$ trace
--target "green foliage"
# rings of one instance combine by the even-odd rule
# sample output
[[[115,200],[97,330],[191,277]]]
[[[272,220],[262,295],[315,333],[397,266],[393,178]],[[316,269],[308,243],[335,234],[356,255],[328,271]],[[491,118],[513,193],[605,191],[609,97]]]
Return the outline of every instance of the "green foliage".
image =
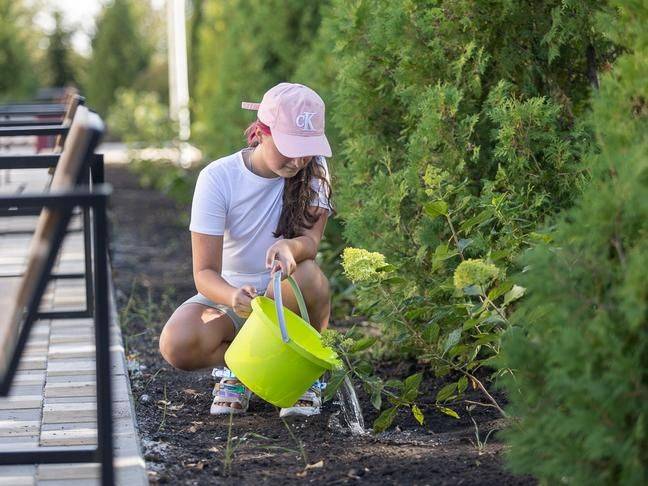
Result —
[[[156,92],[138,92],[124,88],[119,88],[116,92],[116,98],[115,103],[111,109],[107,121],[111,131],[125,142],[130,144],[141,143],[158,146],[173,139],[174,135],[174,126],[170,119],[167,106],[161,103]]]
[[[588,106],[592,82],[589,72],[613,59],[615,50],[594,22],[594,13],[608,8],[605,3],[548,1],[528,2],[421,1],[383,2],[376,0],[334,1],[312,49],[331,49],[322,66],[333,58],[337,75],[329,88],[334,100],[328,107],[341,138],[341,156],[334,165],[338,209],[345,226],[345,238],[354,246],[383,254],[391,266],[389,277],[357,285],[358,309],[382,324],[392,354],[427,360],[438,377],[456,371],[460,378],[447,396],[440,394],[439,404],[461,395],[468,383],[476,384],[475,370],[490,363],[499,352],[501,333],[508,328],[508,311],[525,292],[507,277],[517,268],[516,257],[523,250],[550,237],[536,231],[537,226],[573,201],[587,175],[580,159],[593,143],[582,118]],[[464,261],[459,278],[475,258],[484,262],[488,277],[461,288],[454,287],[455,270]],[[313,75],[314,79],[327,80],[327,75]],[[587,56],[593,50],[595,63]]]
[[[62,15],[60,11],[55,11],[53,15],[55,23],[55,27],[52,33],[48,37],[49,42],[46,53],[46,57],[50,72],[50,85],[59,87],[77,84],[76,77],[76,73],[72,63],[71,31],[67,30],[63,25]]]
[[[414,373],[403,380],[393,379],[385,381],[374,373],[371,357],[367,352],[378,340],[374,337],[368,337],[354,328],[343,334],[334,330],[326,329],[322,334],[322,340],[325,346],[333,348],[343,362],[343,367],[333,371],[330,378],[324,394],[324,399],[329,400],[334,396],[347,377],[361,384],[370,398],[372,406],[377,410],[381,410],[384,400],[388,406],[378,415],[373,424],[374,432],[381,432],[387,429],[393,422],[397,415],[399,409],[408,409],[421,426],[424,422],[424,415],[416,403],[423,377],[423,373]]]
[[[133,160],[130,166],[131,171],[138,175],[140,185],[145,188],[150,188],[158,190],[171,197],[180,204],[189,205],[192,198],[192,193],[198,173],[195,171],[191,171],[178,166],[170,161],[166,163],[158,161],[144,160]],[[179,217],[188,219],[189,214],[183,214]],[[183,223],[189,224],[188,220]]]
[[[192,39],[197,39],[197,45],[192,48],[192,57],[195,63],[192,69],[195,86],[193,105],[195,120],[193,129],[197,140],[210,158],[229,153],[241,147],[244,142],[243,131],[253,119],[253,114],[240,108],[241,101],[259,101],[266,90],[279,82],[291,79],[303,53],[307,52],[320,22],[319,12],[321,1],[279,0],[256,2],[249,0],[212,0],[198,3],[200,17],[197,22],[199,31],[191,34]]]
[[[626,52],[602,80],[600,93],[594,96],[592,117],[598,148],[587,155],[586,163],[593,177],[577,204],[560,219],[551,242],[539,246],[524,257],[523,263],[528,269],[521,278],[529,294],[513,317],[515,325],[504,339],[501,367],[515,369],[515,379],[508,378],[505,383],[511,402],[509,410],[520,421],[505,434],[510,445],[509,462],[514,471],[534,474],[546,484],[645,484],[648,480],[648,300],[648,131],[648,74],[647,35],[648,7],[643,1],[617,2],[618,20],[601,16],[601,24],[614,27],[610,36],[626,48]]]
[[[10,0],[0,0],[0,100],[11,100],[21,98],[26,98],[34,94],[38,84],[34,60],[31,56],[35,35],[32,25],[32,15],[22,1]]]
[[[88,66],[87,78],[85,82],[85,90],[90,105],[100,113],[105,115],[114,102],[117,89],[121,87],[131,87],[138,76],[149,64],[151,46],[142,35],[137,25],[137,17],[131,0],[115,0],[105,6],[97,21],[96,32],[92,40],[92,58]]]

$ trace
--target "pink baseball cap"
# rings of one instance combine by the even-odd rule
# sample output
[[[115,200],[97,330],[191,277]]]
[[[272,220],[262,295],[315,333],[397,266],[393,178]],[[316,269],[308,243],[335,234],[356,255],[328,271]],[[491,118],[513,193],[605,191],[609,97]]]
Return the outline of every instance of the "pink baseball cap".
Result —
[[[274,143],[281,154],[288,157],[322,156],[331,157],[332,152],[324,131],[325,123],[325,106],[323,100],[315,91],[301,84],[284,82],[273,87],[264,94],[261,103],[242,102],[242,108],[250,110],[258,110],[258,120],[270,127]]]

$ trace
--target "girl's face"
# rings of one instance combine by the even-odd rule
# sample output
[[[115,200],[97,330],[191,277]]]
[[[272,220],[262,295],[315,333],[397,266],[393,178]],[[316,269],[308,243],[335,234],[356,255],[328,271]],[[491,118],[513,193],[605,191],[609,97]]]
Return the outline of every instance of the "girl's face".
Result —
[[[261,152],[263,160],[270,171],[279,176],[286,178],[290,178],[294,176],[306,165],[310,162],[312,156],[293,158],[286,157],[278,151],[271,135],[259,134],[261,142],[258,148]]]

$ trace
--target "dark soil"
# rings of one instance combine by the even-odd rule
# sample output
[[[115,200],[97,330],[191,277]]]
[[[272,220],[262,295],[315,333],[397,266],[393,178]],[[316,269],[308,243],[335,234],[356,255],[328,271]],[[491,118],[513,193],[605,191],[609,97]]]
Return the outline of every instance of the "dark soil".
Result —
[[[274,406],[254,398],[247,415],[234,417],[230,433],[228,417],[209,416],[213,382],[209,371],[181,372],[170,367],[158,354],[158,337],[163,324],[175,307],[195,292],[192,279],[190,239],[187,224],[189,210],[159,192],[139,187],[137,178],[123,166],[108,166],[107,179],[116,188],[112,200],[112,258],[117,296],[141,438],[151,483],[186,484],[249,484],[263,482],[274,484],[342,484],[360,482],[367,484],[535,484],[531,478],[514,476],[503,469],[503,445],[493,433],[482,450],[476,446],[475,427],[465,410],[460,421],[440,414],[433,409],[434,396],[441,383],[427,376],[421,387],[429,392],[420,399],[426,422],[424,427],[418,426],[409,413],[402,412],[394,423],[398,426],[379,435],[353,436],[339,426],[339,406],[328,402],[319,417],[288,423],[298,442],[303,444],[306,461]],[[501,429],[502,423],[495,411],[487,407],[472,410],[482,442],[489,431]],[[380,363],[382,375],[406,376],[416,370],[416,363]],[[367,425],[377,416],[364,393],[359,393]],[[229,467],[225,461],[229,435],[230,446],[236,446]]]

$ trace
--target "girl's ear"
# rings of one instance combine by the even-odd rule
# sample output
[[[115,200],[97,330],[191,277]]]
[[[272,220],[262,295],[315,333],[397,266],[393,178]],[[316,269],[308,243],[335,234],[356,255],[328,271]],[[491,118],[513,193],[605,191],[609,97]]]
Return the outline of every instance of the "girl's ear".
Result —
[[[263,142],[264,133],[262,131],[258,126],[255,130],[255,134],[258,141],[261,143]]]

